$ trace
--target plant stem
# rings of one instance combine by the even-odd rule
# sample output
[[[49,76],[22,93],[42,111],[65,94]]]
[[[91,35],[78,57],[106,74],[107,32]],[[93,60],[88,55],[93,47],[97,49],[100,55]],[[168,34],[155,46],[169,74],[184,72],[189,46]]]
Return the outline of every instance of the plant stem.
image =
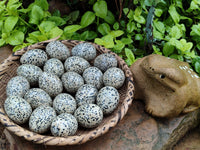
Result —
[[[23,19],[19,16],[18,16],[21,21],[29,27],[34,30],[37,30],[34,28]]]

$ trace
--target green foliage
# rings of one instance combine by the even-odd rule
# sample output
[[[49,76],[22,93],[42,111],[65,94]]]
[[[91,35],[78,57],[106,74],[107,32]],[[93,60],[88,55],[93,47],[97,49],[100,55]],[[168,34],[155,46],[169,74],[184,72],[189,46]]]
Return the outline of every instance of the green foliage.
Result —
[[[59,10],[58,10],[51,14],[48,11],[49,6],[47,0],[36,0],[25,9],[22,6],[22,1],[17,0],[4,0],[0,2],[0,46],[7,44],[15,46],[13,50],[15,51],[31,44],[60,36],[60,39],[66,39],[90,41],[96,43],[112,50],[125,60],[129,66],[138,59],[148,54],[148,46],[152,47],[152,53],[158,54],[188,62],[193,67],[196,72],[200,74],[200,56],[198,56],[200,48],[200,4],[199,0],[170,0],[172,1],[164,0],[133,0],[131,6],[129,2],[125,2],[121,11],[122,12],[116,12],[112,7],[116,5],[109,6],[110,2],[105,0],[94,0],[84,1],[84,3],[88,5],[86,11],[80,10],[74,10],[69,14],[65,16],[61,16]],[[71,7],[78,4],[78,0],[72,2],[67,0],[67,4]],[[148,13],[153,15],[148,18]]]

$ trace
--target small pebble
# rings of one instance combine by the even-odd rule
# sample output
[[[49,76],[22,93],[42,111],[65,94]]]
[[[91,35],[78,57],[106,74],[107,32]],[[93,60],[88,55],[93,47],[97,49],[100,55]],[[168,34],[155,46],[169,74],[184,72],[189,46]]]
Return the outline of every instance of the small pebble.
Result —
[[[65,137],[71,136],[75,134],[78,128],[78,123],[76,119],[73,115],[67,113],[63,113],[61,114],[54,119],[51,125],[51,132],[54,136]]]
[[[83,80],[82,76],[75,72],[67,72],[63,74],[61,78],[62,81],[65,88],[67,92],[72,93],[76,93],[76,92],[80,86],[82,86],[84,84],[84,80]]]
[[[58,76],[55,75],[51,73],[43,72],[41,76],[39,78],[39,87],[49,94],[52,97],[54,97],[59,94],[63,91],[63,86],[61,81]]]
[[[29,103],[24,99],[19,96],[10,96],[5,100],[4,107],[5,111],[10,119],[17,123],[18,124],[22,124],[28,121],[29,118],[32,112],[32,109]]]
[[[43,90],[39,88],[33,88],[31,89],[27,92],[26,93],[24,96],[24,99],[30,104],[33,109],[34,109],[41,105],[46,104],[50,106],[52,106],[52,100],[50,96]]]
[[[83,73],[83,77],[86,83],[86,84],[90,84],[94,85],[97,89],[100,89],[103,85],[103,73],[96,67],[90,67],[86,69],[85,70]]]
[[[16,76],[12,78],[11,78],[8,83],[6,88],[6,92],[7,96],[18,95],[22,97],[23,97],[25,93],[29,90],[30,86],[29,82],[28,81],[25,77],[21,76]]]
[[[103,118],[103,113],[100,107],[95,104],[84,104],[77,108],[74,114],[74,115],[76,118],[80,126],[87,128],[92,128],[96,127],[102,122]]]
[[[109,86],[106,86],[102,88],[99,92],[97,96],[96,102],[98,106],[102,109],[104,115],[110,114],[115,110],[118,105],[119,101],[119,94],[117,90],[113,87]]]
[[[89,61],[94,59],[96,56],[96,49],[92,44],[88,43],[82,43],[77,45],[72,48],[71,52],[73,56],[78,56],[82,57],[87,60]]]
[[[67,58],[64,64],[66,71],[77,72],[78,74],[82,74],[85,69],[89,67],[90,67],[90,65],[88,61],[81,57],[77,56],[74,56]]]
[[[20,59],[21,64],[30,64],[35,65],[40,67],[43,66],[46,61],[47,61],[48,57],[45,51],[44,51],[40,49],[33,49],[31,50],[30,50],[23,54]]]
[[[70,52],[67,46],[62,43],[59,41],[53,41],[49,43],[48,43],[46,47],[46,51],[47,53],[50,57],[51,58],[56,58],[62,61],[64,61],[70,56]]]
[[[64,93],[60,93],[62,94],[57,95],[54,100],[53,103],[53,108],[56,110],[57,114],[66,113],[68,113],[73,114],[76,108],[76,101],[70,94]]]
[[[32,112],[32,113],[29,119],[29,127],[31,131],[38,133],[44,133],[48,131],[49,130],[53,120],[54,119],[56,118],[56,114],[55,110],[51,107],[46,105],[42,105],[38,107]]]
[[[38,85],[39,76],[41,75],[43,71],[37,66],[30,64],[24,64],[20,66],[17,68],[17,74],[18,76],[22,76],[26,78],[32,86]]]
[[[104,72],[108,69],[112,67],[117,67],[117,60],[115,56],[109,53],[104,53],[100,55],[95,58],[94,62],[94,66],[98,68],[103,72]]]
[[[50,58],[52,59],[47,60],[43,68],[44,72],[47,72],[52,73],[58,76],[58,77],[62,77],[61,76],[64,72],[64,68],[63,64],[59,59],[55,58]]]
[[[93,85],[89,84],[85,84],[81,86],[76,93],[75,98],[78,106],[88,103],[88,104],[93,103],[95,103],[96,97],[98,92],[97,88]]]
[[[117,89],[119,89],[123,84],[125,80],[125,76],[123,71],[119,68],[113,67],[114,68],[110,68],[104,73],[103,78],[103,82],[105,86],[112,86],[116,88]]]

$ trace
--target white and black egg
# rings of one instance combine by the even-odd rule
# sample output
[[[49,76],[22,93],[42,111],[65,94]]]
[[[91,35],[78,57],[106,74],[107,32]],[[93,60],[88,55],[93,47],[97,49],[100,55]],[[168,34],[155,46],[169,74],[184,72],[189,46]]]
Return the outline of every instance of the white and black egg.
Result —
[[[49,130],[53,120],[54,119],[56,118],[56,114],[55,110],[51,107],[46,105],[42,105],[38,107],[32,112],[32,113],[29,119],[29,127],[31,131],[38,133],[44,133],[48,131]]]
[[[94,62],[94,66],[98,68],[103,72],[104,72],[108,69],[112,67],[117,67],[117,60],[115,56],[109,53],[105,53],[101,54],[95,58]]]
[[[46,104],[50,106],[52,106],[52,102],[53,104],[51,97],[43,90],[39,88],[33,88],[31,89],[27,92],[26,93],[24,96],[24,99],[30,104],[33,109],[34,109],[40,106],[41,105]]]
[[[70,52],[67,46],[62,43],[59,41],[51,41],[53,42],[49,42],[46,47],[46,51],[50,58],[56,58],[62,61],[64,61],[70,56]]]
[[[76,73],[81,74],[82,74],[85,69],[89,67],[90,67],[90,63],[88,61],[81,57],[77,56],[72,56],[68,58],[67,58],[64,64],[66,71],[78,72]]]
[[[17,69],[17,74],[18,76],[22,76],[24,77],[29,81],[30,85],[37,85],[38,83],[39,77],[42,73],[43,72],[40,67],[30,64],[24,64],[20,65]]]
[[[39,78],[39,87],[45,91],[52,97],[54,97],[59,94],[63,91],[63,86],[61,81],[59,77],[51,73],[43,72],[41,76]]]
[[[43,66],[46,61],[47,61],[48,57],[45,51],[44,51],[40,49],[34,49],[30,50],[23,54],[20,59],[20,63],[23,64],[30,64],[35,65],[40,67]]]
[[[64,68],[63,64],[59,59],[55,58],[50,58],[52,59],[47,60],[43,68],[44,72],[49,72],[54,74],[58,76],[58,77],[62,77],[61,76],[64,72]]]
[[[73,96],[69,95],[71,94],[64,93],[60,93],[62,94],[57,95],[54,100],[53,103],[53,108],[56,110],[57,114],[66,113],[68,113],[73,114],[76,109],[77,106],[76,101]]]
[[[113,68],[110,68],[104,73],[103,78],[103,82],[105,86],[112,86],[116,88],[116,89],[120,88],[123,84],[125,80],[125,75],[123,71],[119,68],[115,67],[111,67]]]
[[[102,110],[104,115],[110,114],[115,110],[118,105],[120,96],[119,95],[118,91],[114,87],[108,86],[106,86],[102,88],[99,92],[97,96],[96,103]]]
[[[95,103],[96,97],[98,92],[97,88],[93,85],[89,84],[85,84],[81,86],[76,93],[75,98],[78,106],[88,103],[88,104],[93,103]]]
[[[28,81],[25,77],[21,76],[16,76],[12,78],[11,77],[11,81],[10,79],[9,81],[6,88],[6,92],[7,96],[18,95],[22,97],[23,97],[25,93],[29,90],[30,86],[30,85]]]
[[[18,124],[22,124],[28,121],[29,118],[32,112],[32,109],[30,105],[26,100],[19,96],[10,96],[5,100],[4,107],[5,111],[10,119],[17,123]]]
[[[72,93],[76,93],[76,92],[80,86],[82,86],[84,84],[84,80],[83,80],[82,76],[75,72],[67,72],[63,74],[61,78],[62,82],[63,82],[63,86],[64,86],[67,92]]]
[[[90,84],[94,85],[97,89],[100,89],[103,85],[103,74],[100,69],[99,69],[96,67],[90,67],[86,69],[85,70],[83,73],[84,82],[85,80],[86,84]]]
[[[58,115],[53,121],[51,125],[51,133],[55,136],[64,137],[71,136],[75,134],[78,128],[78,123],[75,117],[71,114],[65,113],[61,113],[63,114]]]
[[[96,127],[102,122],[103,118],[103,114],[102,110],[98,105],[94,104],[85,104],[80,106],[76,109],[76,110],[74,114],[74,116],[75,116],[77,120],[79,125],[86,128],[92,128]]]
[[[96,56],[96,49],[92,44],[88,43],[82,43],[80,44],[79,44],[73,47],[71,51],[71,54],[74,56],[79,56],[89,61],[94,59]]]

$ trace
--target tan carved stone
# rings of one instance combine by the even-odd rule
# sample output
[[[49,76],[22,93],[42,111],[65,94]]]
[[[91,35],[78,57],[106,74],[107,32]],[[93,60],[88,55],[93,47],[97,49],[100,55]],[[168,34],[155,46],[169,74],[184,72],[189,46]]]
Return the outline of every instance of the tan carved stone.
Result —
[[[177,116],[182,113],[187,113],[195,110],[200,107],[200,81],[199,77],[190,67],[188,63],[180,61],[159,55],[153,54],[148,56],[147,56],[137,60],[131,67],[131,69],[135,83],[135,99],[142,99],[145,103],[146,111],[154,116],[159,117],[173,117]]]

